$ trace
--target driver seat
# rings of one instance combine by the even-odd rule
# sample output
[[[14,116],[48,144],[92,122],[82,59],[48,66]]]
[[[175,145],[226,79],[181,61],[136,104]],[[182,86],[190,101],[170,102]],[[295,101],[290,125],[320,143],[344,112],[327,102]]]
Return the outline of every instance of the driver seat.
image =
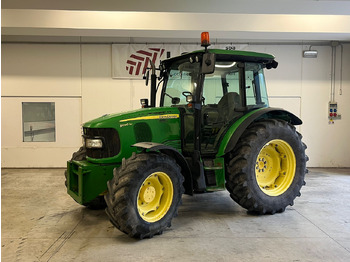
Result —
[[[236,113],[234,109],[241,106],[241,102],[239,94],[235,92],[228,92],[221,98],[218,104],[218,111],[219,113],[218,122],[222,122],[226,123],[233,119],[236,114]]]

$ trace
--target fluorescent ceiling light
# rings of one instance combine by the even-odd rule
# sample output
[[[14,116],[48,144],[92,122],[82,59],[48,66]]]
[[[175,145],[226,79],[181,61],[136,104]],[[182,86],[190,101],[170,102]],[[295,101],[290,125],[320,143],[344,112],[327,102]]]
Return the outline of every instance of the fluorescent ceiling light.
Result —
[[[303,51],[303,57],[306,58],[317,58],[318,52],[317,50],[305,50],[307,51]]]
[[[230,64],[215,64],[215,67],[220,68],[229,68],[233,67],[236,63],[237,62],[234,62]]]

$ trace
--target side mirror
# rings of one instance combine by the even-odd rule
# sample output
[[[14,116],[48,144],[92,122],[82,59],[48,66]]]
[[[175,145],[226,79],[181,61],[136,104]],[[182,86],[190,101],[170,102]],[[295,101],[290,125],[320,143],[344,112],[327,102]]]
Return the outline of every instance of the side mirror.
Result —
[[[176,97],[173,97],[171,101],[173,102],[170,102],[174,105],[176,105],[180,103],[180,98]]]
[[[204,74],[210,74],[214,72],[215,70],[215,66],[216,58],[215,54],[211,53],[204,53],[203,56],[201,68],[201,73]]]

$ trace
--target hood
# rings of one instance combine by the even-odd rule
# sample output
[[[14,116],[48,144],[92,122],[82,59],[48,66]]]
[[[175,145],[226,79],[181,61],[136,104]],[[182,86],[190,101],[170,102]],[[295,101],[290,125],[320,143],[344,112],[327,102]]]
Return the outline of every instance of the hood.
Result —
[[[158,119],[164,119],[179,118],[179,112],[178,108],[174,107],[159,107],[157,108],[144,108],[131,111],[124,112],[112,114],[108,114],[98,118],[89,121],[83,124],[83,127],[92,128],[115,128],[128,123],[138,121],[145,120]]]

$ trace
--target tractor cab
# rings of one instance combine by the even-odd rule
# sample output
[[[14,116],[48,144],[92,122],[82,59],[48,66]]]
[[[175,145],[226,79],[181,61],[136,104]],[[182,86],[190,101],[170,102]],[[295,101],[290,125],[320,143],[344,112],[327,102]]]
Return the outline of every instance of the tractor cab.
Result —
[[[191,155],[196,148],[203,155],[214,156],[217,152],[222,136],[234,122],[248,112],[255,109],[269,106],[263,69],[277,66],[273,56],[254,52],[236,51],[229,51],[213,49],[208,49],[204,51],[199,51],[163,61],[161,66],[163,70],[161,74],[164,78],[164,82],[160,98],[160,107],[178,107],[184,115],[183,127],[183,136],[184,140],[183,151]],[[213,65],[211,71],[203,73],[203,66],[206,62]],[[209,62],[207,53],[211,55]]]

